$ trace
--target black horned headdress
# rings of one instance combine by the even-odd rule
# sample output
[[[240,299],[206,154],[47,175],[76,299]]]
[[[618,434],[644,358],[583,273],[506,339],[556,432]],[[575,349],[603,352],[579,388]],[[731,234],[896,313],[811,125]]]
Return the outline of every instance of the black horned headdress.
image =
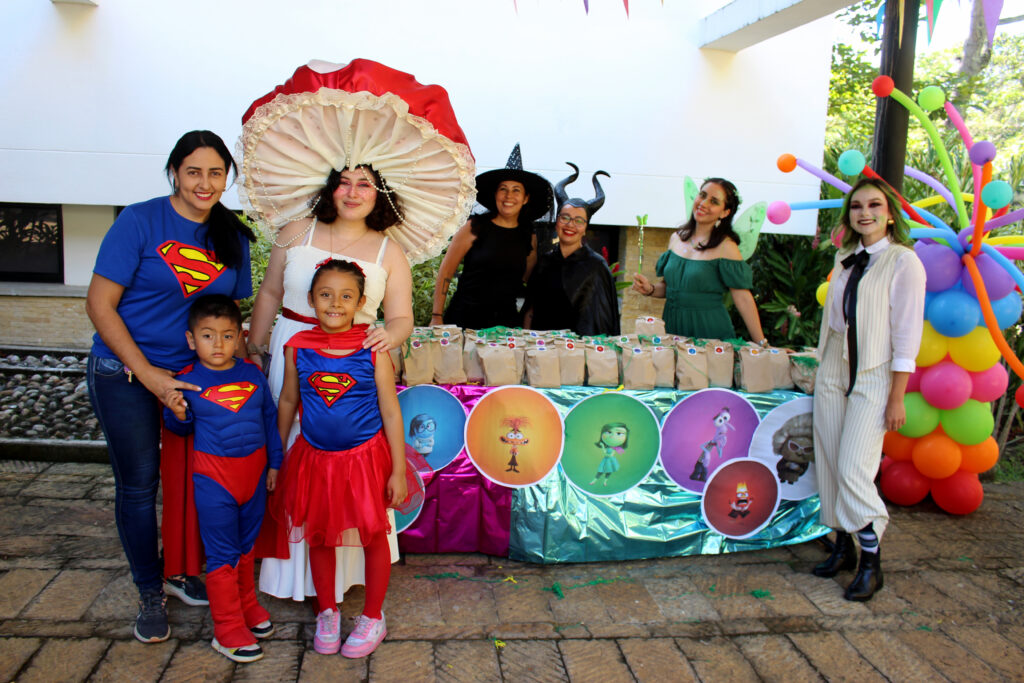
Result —
[[[554,189],[556,204],[559,210],[566,205],[585,209],[589,223],[591,218],[604,204],[605,196],[597,177],[601,175],[611,177],[606,171],[599,170],[594,173],[592,180],[595,191],[595,198],[588,202],[580,198],[568,198],[565,192],[565,187],[576,180],[579,175],[579,168],[571,162],[565,162],[574,169],[572,174],[558,183]]]

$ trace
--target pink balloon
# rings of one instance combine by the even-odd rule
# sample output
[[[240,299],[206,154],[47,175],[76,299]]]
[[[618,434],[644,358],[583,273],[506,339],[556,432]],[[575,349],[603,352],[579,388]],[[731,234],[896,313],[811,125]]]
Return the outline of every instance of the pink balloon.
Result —
[[[780,201],[775,201],[770,204],[767,210],[767,219],[773,224],[778,225],[787,222],[791,215],[791,208],[786,202]]]
[[[1009,378],[1006,368],[1000,363],[996,363],[987,370],[969,373],[972,381],[972,389],[970,398],[983,402],[990,402],[998,399],[1007,391]]]
[[[925,368],[917,368],[909,377],[907,386],[905,391],[907,393],[920,391],[920,386],[921,378]]]
[[[972,390],[972,383],[970,373],[954,363],[950,362],[941,362],[925,369],[921,377],[920,390],[922,395],[928,403],[941,410],[952,410],[961,406],[970,398]]]

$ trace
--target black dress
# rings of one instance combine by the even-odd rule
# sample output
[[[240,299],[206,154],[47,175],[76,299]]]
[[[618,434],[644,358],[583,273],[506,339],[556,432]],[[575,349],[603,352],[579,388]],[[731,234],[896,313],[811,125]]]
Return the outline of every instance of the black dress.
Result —
[[[579,335],[619,335],[620,331],[617,294],[613,277],[605,260],[586,245],[564,258],[558,245],[540,257],[529,282],[526,306],[533,308],[532,329],[545,330],[570,328]]]
[[[503,228],[484,217],[474,218],[475,240],[463,259],[463,269],[458,278],[457,288],[443,317],[445,323],[471,329],[481,329],[500,325],[510,327],[521,326],[521,316],[517,309],[516,300],[525,294],[523,280],[527,258],[531,250],[532,224],[515,228]]]

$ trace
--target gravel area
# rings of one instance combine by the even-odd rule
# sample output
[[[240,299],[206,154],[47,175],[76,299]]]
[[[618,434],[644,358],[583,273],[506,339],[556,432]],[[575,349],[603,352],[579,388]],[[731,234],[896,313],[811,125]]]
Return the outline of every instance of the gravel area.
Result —
[[[19,438],[69,440],[102,440],[103,436],[90,405],[85,377],[86,363],[85,353],[34,352],[7,352],[0,356],[0,438]]]

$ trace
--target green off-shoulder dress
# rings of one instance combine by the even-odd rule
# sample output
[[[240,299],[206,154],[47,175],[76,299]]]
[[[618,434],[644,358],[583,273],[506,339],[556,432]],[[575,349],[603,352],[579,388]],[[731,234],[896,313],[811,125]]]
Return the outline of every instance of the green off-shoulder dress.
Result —
[[[708,260],[696,260],[686,259],[671,251],[667,251],[659,257],[656,267],[656,276],[663,277],[666,283],[666,303],[663,316],[668,334],[700,338],[726,339],[735,337],[735,331],[724,303],[724,293],[730,289],[752,289],[752,271],[745,261],[720,258]]]

